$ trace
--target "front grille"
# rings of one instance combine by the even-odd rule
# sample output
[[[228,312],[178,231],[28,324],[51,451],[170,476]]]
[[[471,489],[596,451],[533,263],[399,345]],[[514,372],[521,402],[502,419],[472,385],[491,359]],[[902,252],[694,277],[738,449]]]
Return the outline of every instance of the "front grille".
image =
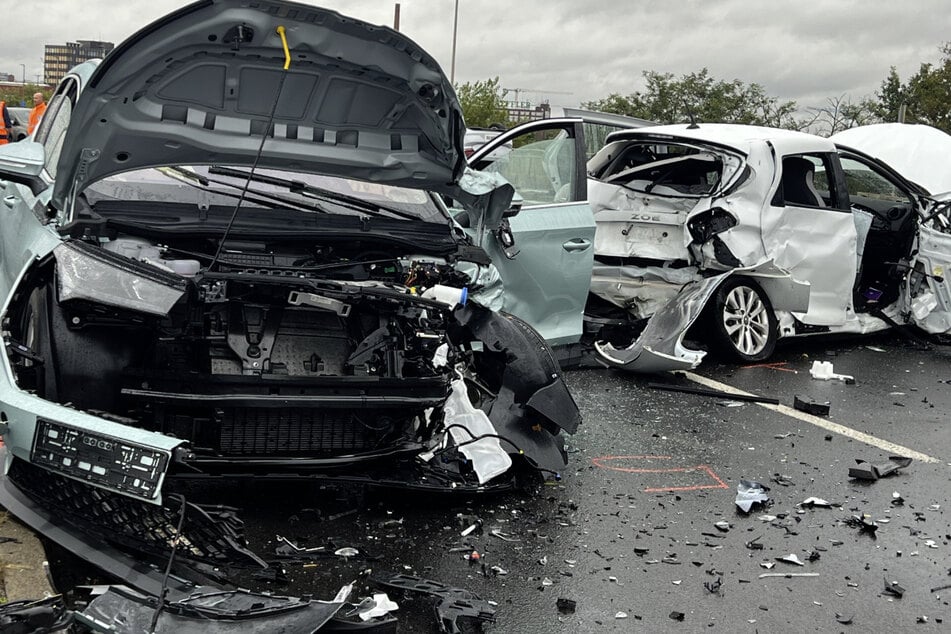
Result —
[[[7,476],[37,505],[48,510],[55,518],[93,536],[136,551],[153,555],[161,559],[167,558],[174,540],[182,503],[176,499],[166,499],[163,505],[159,506],[100,489],[51,472],[16,458]],[[178,556],[213,564],[235,563],[265,566],[264,562],[244,547],[243,522],[234,515],[234,509],[223,507],[205,507],[186,502],[185,516],[178,551]]]
[[[329,455],[377,448],[395,425],[394,419],[373,410],[360,410],[359,415],[347,410],[322,410],[311,408],[249,408],[220,409],[218,415],[220,421],[219,450],[223,453],[233,455],[254,455],[267,456],[296,454]]]

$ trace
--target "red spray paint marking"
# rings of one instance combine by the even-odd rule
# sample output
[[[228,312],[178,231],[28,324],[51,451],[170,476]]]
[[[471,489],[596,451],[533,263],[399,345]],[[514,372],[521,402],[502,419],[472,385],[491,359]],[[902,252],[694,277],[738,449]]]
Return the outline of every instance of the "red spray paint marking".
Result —
[[[671,460],[672,456],[641,455],[637,456],[605,456],[592,459],[592,463],[596,466],[603,469],[635,474],[649,474],[704,473],[710,480],[712,484],[662,487],[650,487],[643,489],[643,492],[674,492],[693,491],[711,489],[729,489],[728,485],[707,465],[697,465],[686,467],[649,468],[618,466],[607,464],[613,461],[640,460]]]

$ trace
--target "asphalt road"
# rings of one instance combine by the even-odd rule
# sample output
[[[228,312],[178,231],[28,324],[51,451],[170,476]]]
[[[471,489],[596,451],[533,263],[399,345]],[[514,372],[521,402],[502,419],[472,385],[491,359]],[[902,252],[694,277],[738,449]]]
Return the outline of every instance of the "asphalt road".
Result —
[[[571,440],[570,466],[561,481],[544,487],[536,497],[512,495],[466,499],[287,485],[247,485],[205,492],[209,501],[239,505],[253,549],[272,554],[279,534],[303,546],[356,547],[362,554],[352,558],[333,557],[287,566],[288,584],[245,581],[278,592],[330,598],[342,584],[356,580],[359,592],[367,590],[367,572],[406,572],[464,588],[498,603],[497,622],[485,631],[532,633],[619,631],[683,632],[870,631],[943,630],[951,623],[950,589],[931,593],[932,588],[951,584],[951,362],[951,349],[923,349],[896,335],[847,341],[814,341],[781,347],[770,365],[744,368],[704,363],[694,377],[639,377],[607,370],[569,371],[567,378],[584,416],[584,426]],[[730,407],[725,399],[662,391],[648,386],[657,381],[693,386],[706,379],[761,396],[773,396],[790,407],[796,394],[831,401],[831,416],[811,418],[750,403]],[[870,483],[847,478],[855,459],[884,463],[897,445],[914,453],[914,462],[896,475]],[[437,631],[430,599],[390,592],[399,605],[400,631]],[[770,504],[744,515],[734,504],[739,479],[755,480],[769,487]],[[813,360],[833,361],[836,372],[855,375],[855,385],[812,380],[807,372]],[[878,525],[873,537],[848,523],[851,517],[866,515]],[[483,518],[483,532],[459,537],[469,519],[458,514]],[[559,597],[577,602],[573,613],[557,610]],[[470,546],[482,555],[473,565],[459,549]],[[809,496],[825,499],[832,507],[801,505]],[[807,573],[813,576],[759,578],[772,573]],[[793,553],[803,566],[776,560]],[[895,581],[903,596],[883,592]]]

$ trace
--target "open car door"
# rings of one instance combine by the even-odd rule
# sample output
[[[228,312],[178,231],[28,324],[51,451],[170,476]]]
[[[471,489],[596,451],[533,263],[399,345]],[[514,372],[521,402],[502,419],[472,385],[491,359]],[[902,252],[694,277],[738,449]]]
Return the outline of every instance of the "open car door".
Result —
[[[499,227],[488,227],[485,235],[476,236],[499,270],[505,289],[502,309],[528,322],[553,346],[577,343],[582,335],[584,309],[592,272],[595,223],[587,200],[583,122],[577,119],[547,119],[527,123],[503,133],[476,151],[470,159],[470,165],[479,171],[499,173],[514,186],[520,209],[509,211]],[[468,231],[477,232],[479,227],[470,227]]]

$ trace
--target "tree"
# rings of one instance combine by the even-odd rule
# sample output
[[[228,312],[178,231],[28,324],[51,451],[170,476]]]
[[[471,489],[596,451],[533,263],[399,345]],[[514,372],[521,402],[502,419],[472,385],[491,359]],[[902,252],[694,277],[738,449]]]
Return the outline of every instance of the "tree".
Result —
[[[905,121],[912,123],[923,123],[951,133],[951,40],[940,48],[943,58],[936,64],[922,62],[917,73],[903,84],[893,66],[876,95],[878,99],[877,109],[880,116],[886,121],[898,121],[901,105],[905,106]]]
[[[875,107],[877,115],[885,122],[897,122],[899,119],[901,107],[906,98],[905,94],[905,89],[894,66],[892,66],[887,77],[883,81],[879,91],[875,93],[878,101]]]
[[[489,127],[500,124],[507,127],[508,112],[502,100],[499,78],[494,78],[472,83],[468,82],[456,87],[457,95],[461,104],[466,125],[470,127]]]
[[[747,84],[737,79],[726,81],[713,78],[706,67],[698,72],[683,75],[678,79],[673,74],[650,71],[643,72],[647,88],[626,96],[615,93],[601,100],[584,103],[587,108],[647,119],[660,123],[681,123],[690,121],[692,116],[697,122],[719,122],[764,125],[776,127],[800,128],[804,125],[793,116],[797,107],[794,101],[780,102],[777,98],[767,95],[763,86],[755,83]]]
[[[810,112],[814,115],[808,126],[810,132],[823,136],[829,136],[850,128],[880,122],[879,105],[867,97],[857,103],[853,102],[851,96],[844,94],[838,97],[828,98],[825,106],[809,108]]]

